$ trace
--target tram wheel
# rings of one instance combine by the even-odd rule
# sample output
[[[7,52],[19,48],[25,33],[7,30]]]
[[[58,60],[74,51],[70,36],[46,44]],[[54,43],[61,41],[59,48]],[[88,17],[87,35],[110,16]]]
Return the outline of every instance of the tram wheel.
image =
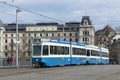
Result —
[[[45,68],[46,67],[45,63],[42,63],[41,67]]]

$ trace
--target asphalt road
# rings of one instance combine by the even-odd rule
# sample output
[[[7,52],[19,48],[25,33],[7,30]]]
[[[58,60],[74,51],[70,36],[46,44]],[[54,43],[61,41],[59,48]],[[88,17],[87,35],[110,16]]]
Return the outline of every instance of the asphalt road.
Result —
[[[82,65],[78,66],[71,66],[61,67],[45,68],[36,69],[30,68],[21,68],[13,69],[15,68],[11,69],[0,69],[0,80],[120,80],[120,65]]]

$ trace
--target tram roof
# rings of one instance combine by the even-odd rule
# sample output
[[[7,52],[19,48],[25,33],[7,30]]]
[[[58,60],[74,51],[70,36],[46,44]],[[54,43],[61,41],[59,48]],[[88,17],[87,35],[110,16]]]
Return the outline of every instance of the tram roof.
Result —
[[[42,38],[40,39],[34,39],[33,43],[37,43],[46,42],[58,43],[63,44],[69,44],[81,46],[85,46],[85,44],[81,42],[72,42],[64,40],[62,40],[58,38],[51,38],[45,39],[47,38]]]

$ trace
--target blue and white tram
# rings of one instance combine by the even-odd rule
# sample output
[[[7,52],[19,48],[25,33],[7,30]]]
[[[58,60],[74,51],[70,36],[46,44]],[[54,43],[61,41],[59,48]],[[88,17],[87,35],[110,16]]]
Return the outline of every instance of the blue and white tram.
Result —
[[[104,48],[101,48],[96,46],[90,45],[86,45],[87,57],[87,63],[90,64],[109,64],[109,53],[108,49]]]
[[[46,40],[40,41],[42,40],[38,39],[38,42],[34,42],[32,46],[33,46],[33,51],[32,49],[33,53],[32,58],[32,63],[34,67],[38,67],[53,66],[61,66],[75,64],[85,64],[86,60],[86,56],[85,52],[86,50],[84,45],[82,44],[69,43],[69,42],[61,40],[62,41],[58,40],[52,40],[44,41]]]
[[[102,49],[104,48],[98,49],[100,48],[93,46],[95,47],[91,46],[86,46],[86,45],[82,43],[78,43],[68,42],[63,40],[53,39],[46,39],[48,40],[44,39],[43,40],[41,39],[35,39],[32,45],[32,49],[33,53],[32,58],[32,63],[33,67],[37,67],[54,66],[60,66],[76,64],[87,64],[85,63],[94,64],[98,64],[102,62],[105,64],[108,64],[109,59],[108,57],[108,53],[107,49]],[[105,57],[102,57],[103,56]]]
[[[102,54],[101,60],[102,64],[109,64],[109,53],[108,49],[104,48],[101,48],[101,56]]]
[[[71,45],[72,47],[71,51],[72,50],[71,52],[72,56],[71,60],[71,64],[86,64],[86,58],[87,58],[86,54],[86,50],[85,46],[77,45],[73,45],[75,44]]]
[[[91,45],[86,45],[87,57],[87,63],[90,64],[100,64],[101,62],[102,55],[101,54],[101,49],[99,47]]]

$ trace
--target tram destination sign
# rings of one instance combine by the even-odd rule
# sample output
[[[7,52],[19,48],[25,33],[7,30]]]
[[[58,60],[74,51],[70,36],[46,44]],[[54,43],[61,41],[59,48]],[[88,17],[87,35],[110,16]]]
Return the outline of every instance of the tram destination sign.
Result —
[[[41,41],[41,39],[35,39],[34,38],[33,43],[40,43]]]

